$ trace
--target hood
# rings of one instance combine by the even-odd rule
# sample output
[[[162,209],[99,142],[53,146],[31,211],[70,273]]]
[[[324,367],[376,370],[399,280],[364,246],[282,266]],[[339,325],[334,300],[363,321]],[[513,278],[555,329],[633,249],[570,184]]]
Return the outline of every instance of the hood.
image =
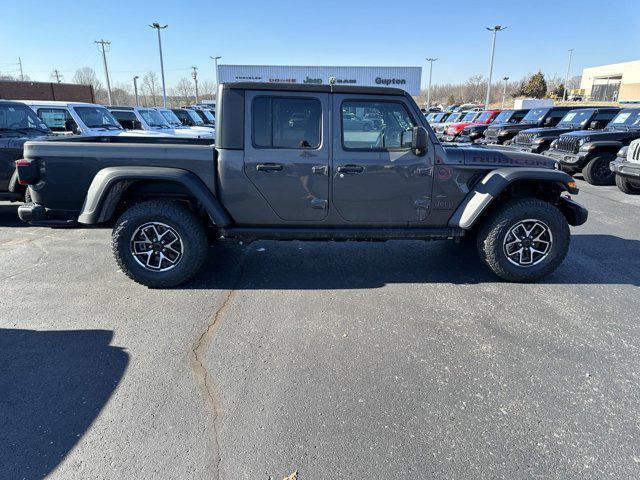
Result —
[[[579,138],[583,138],[587,137],[588,141],[607,140],[616,140],[640,137],[640,129],[632,129],[628,130],[616,129],[605,129],[601,130],[582,130],[572,131],[563,135],[563,137],[567,137],[567,136]]]
[[[502,123],[498,124],[492,124],[489,128],[497,130],[519,131],[533,128],[537,127],[537,124],[533,124],[529,123],[525,124],[519,123],[515,124],[511,123]]]
[[[461,146],[453,147],[461,150],[464,158],[464,164],[473,166],[503,168],[506,167],[522,167],[533,168],[556,169],[556,161],[551,158],[532,153],[523,152],[515,150],[505,150],[483,146],[473,145],[468,146]]]
[[[527,129],[520,133],[535,134],[543,137],[554,136],[558,136],[564,133],[570,132],[575,129],[569,128],[557,128],[553,127],[547,128],[542,127],[538,128],[533,128]]]

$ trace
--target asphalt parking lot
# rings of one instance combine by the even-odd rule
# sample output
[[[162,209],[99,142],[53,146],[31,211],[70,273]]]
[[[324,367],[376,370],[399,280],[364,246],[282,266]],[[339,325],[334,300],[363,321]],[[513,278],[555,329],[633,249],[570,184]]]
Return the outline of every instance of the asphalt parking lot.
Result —
[[[640,197],[626,196],[613,187],[593,187],[581,182],[577,199],[591,210],[588,224],[575,230],[569,256],[557,272],[538,284],[525,285],[500,282],[481,265],[474,251],[450,243],[394,242],[370,244],[344,243],[257,242],[248,246],[224,245],[212,248],[209,263],[195,282],[176,290],[150,290],[133,283],[117,270],[111,255],[108,230],[57,230],[27,227],[15,219],[16,206],[0,203],[0,478],[49,478],[282,479],[297,470],[299,479],[513,478],[640,478]]]

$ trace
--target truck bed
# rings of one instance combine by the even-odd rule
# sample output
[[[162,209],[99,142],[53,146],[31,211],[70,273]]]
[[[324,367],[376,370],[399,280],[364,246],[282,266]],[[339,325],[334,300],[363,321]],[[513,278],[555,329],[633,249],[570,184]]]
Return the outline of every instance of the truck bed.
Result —
[[[80,211],[92,180],[99,170],[107,167],[132,166],[179,167],[194,173],[215,193],[215,165],[216,151],[210,140],[204,139],[118,136],[108,137],[81,137],[59,138],[25,143],[24,157],[38,162],[40,171],[39,182],[31,187],[33,201],[47,206],[47,208],[62,211],[63,215],[72,217]]]

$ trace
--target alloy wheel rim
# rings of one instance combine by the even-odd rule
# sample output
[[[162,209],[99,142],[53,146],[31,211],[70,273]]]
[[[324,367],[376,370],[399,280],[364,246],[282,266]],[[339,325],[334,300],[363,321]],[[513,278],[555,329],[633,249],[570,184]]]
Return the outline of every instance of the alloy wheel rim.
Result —
[[[512,226],[504,237],[503,246],[504,253],[509,262],[520,267],[530,267],[538,264],[544,260],[548,256],[553,244],[553,236],[550,228],[544,222],[534,219],[527,219],[519,222]]]
[[[164,272],[173,269],[181,260],[184,254],[184,245],[182,239],[176,230],[172,227],[166,224],[158,222],[149,222],[138,227],[132,235],[130,244],[132,257],[139,265],[148,270],[156,272]]]

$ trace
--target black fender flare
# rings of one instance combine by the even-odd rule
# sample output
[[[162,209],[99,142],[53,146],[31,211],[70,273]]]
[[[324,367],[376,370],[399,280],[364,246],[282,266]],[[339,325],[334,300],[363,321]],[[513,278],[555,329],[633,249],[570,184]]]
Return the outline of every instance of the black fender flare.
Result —
[[[611,152],[615,155],[619,149],[625,145],[622,141],[610,140],[606,141],[602,141],[593,141],[587,142],[580,147],[580,152],[585,154],[583,155],[591,157],[599,152],[598,150],[606,149]]]
[[[451,227],[467,230],[472,228],[482,213],[486,211],[494,200],[512,183],[523,180],[530,181],[552,182],[557,184],[564,190],[574,194],[579,192],[572,177],[563,171],[537,168],[499,168],[488,173],[467,195],[465,199],[456,210],[451,217],[448,224]]]
[[[8,191],[12,193],[21,193],[25,191],[26,187],[19,184],[18,179],[19,181],[18,176],[17,169],[14,169],[14,171],[11,177],[10,181],[8,185]]]
[[[231,218],[211,191],[194,173],[183,169],[162,167],[143,167],[121,166],[119,167],[108,167],[101,170],[94,177],[87,193],[78,222],[82,224],[93,225],[109,219],[123,192],[132,182],[139,180],[150,180],[173,181],[181,184],[200,202],[215,225],[225,227],[231,225]]]

